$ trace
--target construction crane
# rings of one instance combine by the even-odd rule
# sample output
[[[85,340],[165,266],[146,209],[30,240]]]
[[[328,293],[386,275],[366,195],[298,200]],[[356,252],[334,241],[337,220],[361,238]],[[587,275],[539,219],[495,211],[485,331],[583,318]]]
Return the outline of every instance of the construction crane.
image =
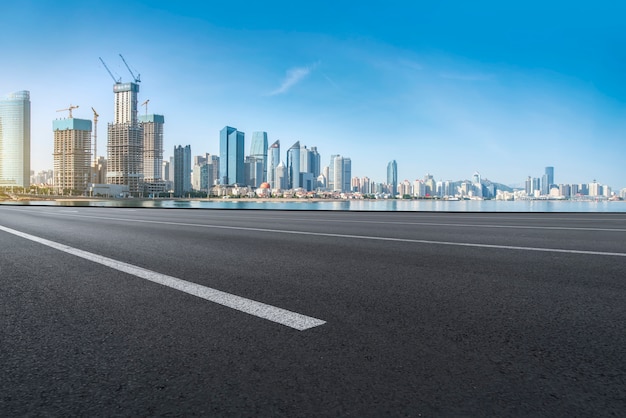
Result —
[[[126,67],[136,83],[140,83],[141,82],[140,78],[140,74],[137,74],[137,76],[133,73],[126,61],[122,55],[123,54],[119,54]]]
[[[142,103],[141,106],[145,106],[145,113],[147,117],[148,111],[148,104],[150,100],[151,99],[148,99]]]
[[[68,111],[69,111],[69,117],[70,119],[73,118],[72,114],[72,110],[77,108],[80,106],[74,106],[70,104],[69,108],[57,110],[57,112]]]
[[[93,136],[94,140],[94,151],[93,155],[94,161],[94,167],[97,167],[97,124],[99,115],[93,107],[91,107],[91,108],[93,112],[94,128],[94,132]]]
[[[116,84],[120,84],[121,82],[121,77],[118,79],[115,78],[110,70],[101,57],[99,57],[100,60],[107,71],[115,83]]]

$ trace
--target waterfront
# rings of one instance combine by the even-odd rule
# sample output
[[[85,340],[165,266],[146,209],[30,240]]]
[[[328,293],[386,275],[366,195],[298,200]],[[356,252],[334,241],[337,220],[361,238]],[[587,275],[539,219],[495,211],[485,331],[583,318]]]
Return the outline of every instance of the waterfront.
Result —
[[[470,212],[626,212],[626,201],[579,201],[557,200],[527,200],[511,201],[489,200],[465,200],[457,201],[435,200],[346,200],[248,199],[121,199],[106,200],[94,199],[22,201],[17,202],[5,201],[0,204],[12,204],[36,206],[125,207],[199,209],[238,209],[261,210],[305,210],[340,211],[363,211]]]

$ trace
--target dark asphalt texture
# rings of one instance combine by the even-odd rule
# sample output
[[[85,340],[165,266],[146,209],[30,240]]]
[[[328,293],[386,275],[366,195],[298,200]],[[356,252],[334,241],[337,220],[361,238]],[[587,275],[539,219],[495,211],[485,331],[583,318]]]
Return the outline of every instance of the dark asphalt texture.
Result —
[[[590,251],[626,254],[626,214],[578,213],[411,213],[81,208],[0,206],[0,225],[131,264],[327,321],[319,327],[298,331],[129,275],[0,230],[0,365],[0,416],[595,416],[626,416],[626,256],[583,254],[356,238],[351,235],[458,243]],[[325,235],[282,233],[273,230],[312,232]]]

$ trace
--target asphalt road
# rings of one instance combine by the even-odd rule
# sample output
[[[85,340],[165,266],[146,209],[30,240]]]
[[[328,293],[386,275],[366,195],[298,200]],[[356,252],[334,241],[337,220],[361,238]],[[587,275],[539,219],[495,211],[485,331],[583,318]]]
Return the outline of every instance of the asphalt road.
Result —
[[[0,365],[0,415],[5,416],[460,416],[624,416],[626,412],[626,214],[572,213],[389,213],[29,207],[0,206]]]

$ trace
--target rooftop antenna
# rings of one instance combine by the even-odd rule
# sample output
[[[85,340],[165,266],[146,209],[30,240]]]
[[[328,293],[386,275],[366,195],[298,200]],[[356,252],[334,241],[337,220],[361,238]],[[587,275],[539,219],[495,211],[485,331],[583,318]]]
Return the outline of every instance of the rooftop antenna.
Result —
[[[126,61],[122,55],[123,54],[119,54],[126,67],[136,83],[140,83],[141,82],[140,78],[140,74],[137,74],[137,76],[133,73]]]
[[[115,83],[116,84],[120,84],[121,82],[121,77],[118,79],[115,78],[110,70],[101,57],[99,57],[100,60],[107,71]]]

